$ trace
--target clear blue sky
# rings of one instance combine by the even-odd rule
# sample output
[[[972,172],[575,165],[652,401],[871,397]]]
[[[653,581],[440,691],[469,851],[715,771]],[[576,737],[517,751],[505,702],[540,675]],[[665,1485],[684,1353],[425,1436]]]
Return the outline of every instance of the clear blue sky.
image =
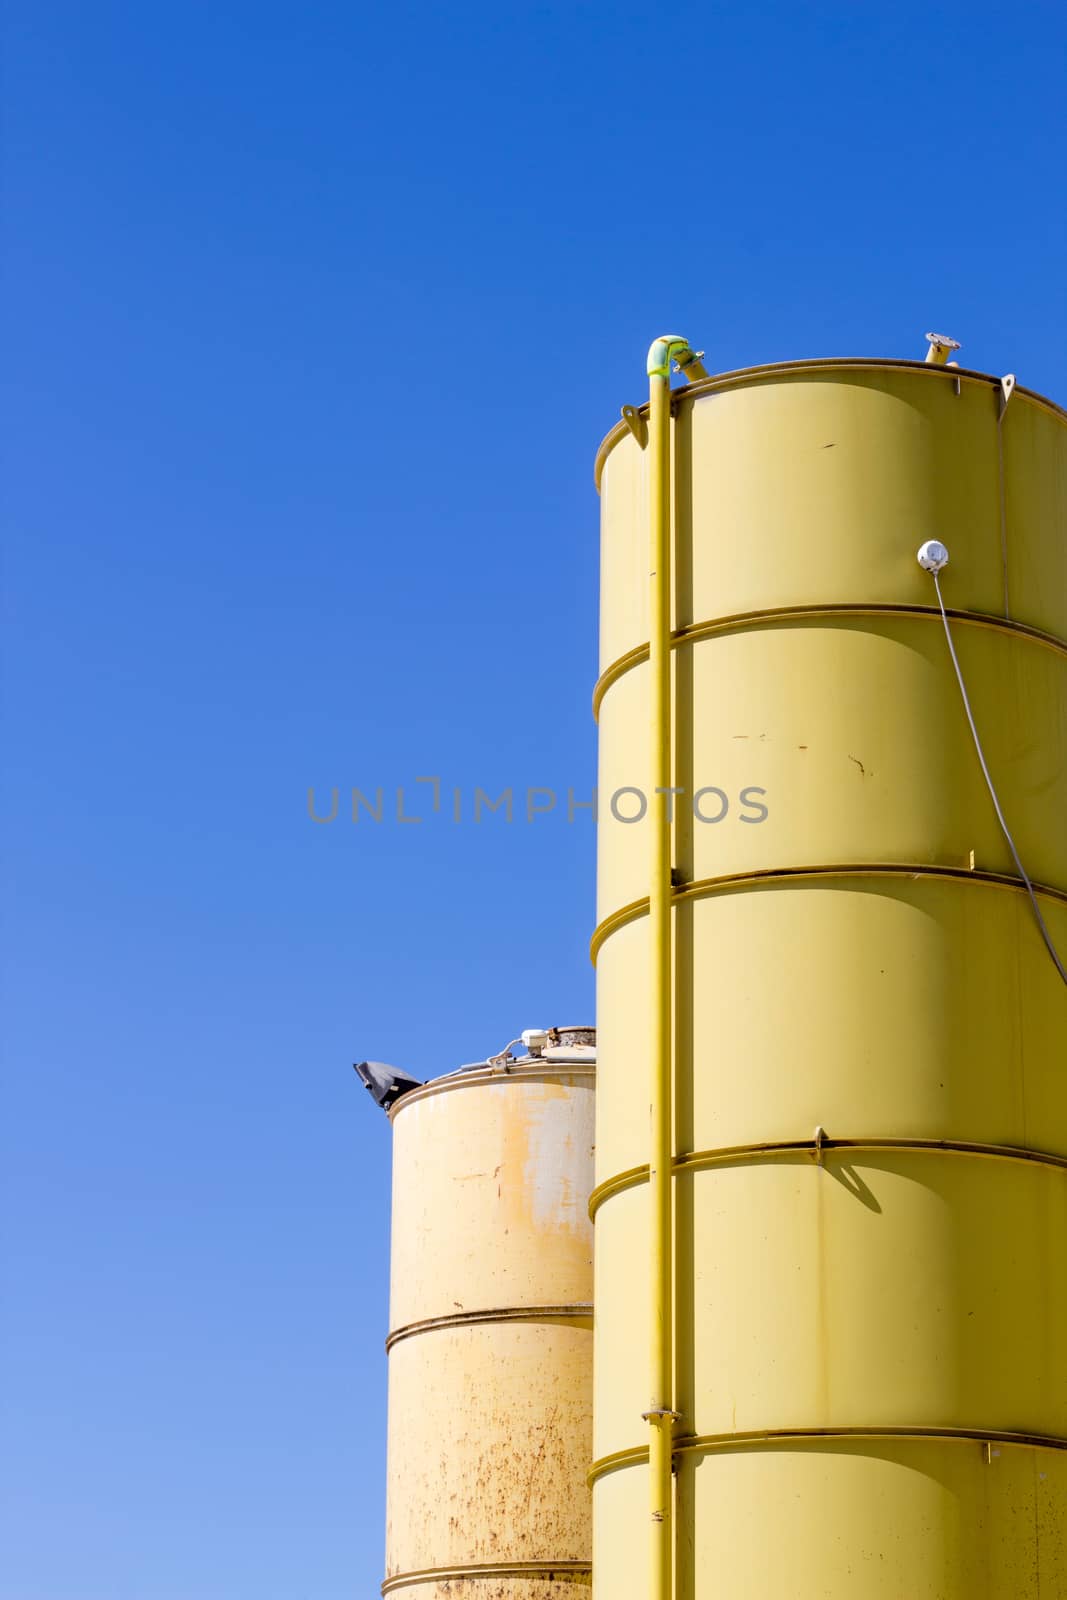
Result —
[[[1060,6],[629,4],[77,4],[10,0],[7,29],[7,1011],[4,1103],[7,1600],[346,1600],[376,1594],[382,1563],[389,1135],[349,1065],[369,1053],[430,1075],[499,1046],[522,1026],[592,1017],[593,827],[561,820],[313,825],[305,812],[308,785],[393,789],[427,773],[459,787],[592,786],[597,536],[592,453],[624,401],[640,399],[648,339],[676,327],[706,348],[713,368],[824,354],[921,355],[929,327],[963,339],[965,361],[1067,399],[1063,85],[1067,40]]]

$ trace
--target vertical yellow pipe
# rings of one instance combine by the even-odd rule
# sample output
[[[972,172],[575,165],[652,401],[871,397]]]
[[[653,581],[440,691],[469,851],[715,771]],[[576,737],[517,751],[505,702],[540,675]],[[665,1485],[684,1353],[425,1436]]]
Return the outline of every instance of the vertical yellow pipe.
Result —
[[[645,1415],[650,1427],[650,1600],[670,1600],[673,1587],[672,1467],[673,1411],[673,1269],[671,1167],[673,1153],[671,827],[672,740],[671,729],[671,504],[670,366],[675,358],[686,376],[704,376],[704,370],[684,339],[669,336],[655,341],[649,349],[650,601],[651,798],[650,917],[650,1188],[649,1192],[651,1249],[650,1408]]]
[[[651,1302],[650,1359],[650,1594],[653,1600],[668,1600],[672,1593],[673,1273],[671,1234],[672,1065],[671,1058],[671,834],[667,788],[671,785],[670,672],[670,417],[669,355],[658,341],[649,355],[650,406],[649,423],[650,475],[650,605],[651,783],[655,792],[651,798],[650,915],[651,1003],[650,1164]]]

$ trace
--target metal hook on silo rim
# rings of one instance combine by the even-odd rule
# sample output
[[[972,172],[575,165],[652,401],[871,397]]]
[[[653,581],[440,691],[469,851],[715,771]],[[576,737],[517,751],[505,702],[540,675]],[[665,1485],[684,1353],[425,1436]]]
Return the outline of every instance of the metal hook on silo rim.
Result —
[[[622,406],[621,413],[624,422],[642,450],[646,448],[648,440],[648,426],[646,420],[635,406],[627,404]]]
[[[999,382],[998,417],[998,426],[1003,417],[1016,386],[1016,379],[1014,374],[1009,373],[1003,376]]]

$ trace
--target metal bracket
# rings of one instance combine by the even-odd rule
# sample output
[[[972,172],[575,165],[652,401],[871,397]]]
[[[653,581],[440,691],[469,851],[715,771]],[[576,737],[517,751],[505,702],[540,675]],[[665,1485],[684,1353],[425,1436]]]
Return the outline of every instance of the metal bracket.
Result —
[[[928,331],[925,336],[929,346],[925,359],[927,363],[940,366],[948,365],[950,356],[961,348],[960,342],[948,336]]]
[[[1007,407],[1016,387],[1016,379],[1014,374],[1006,374],[999,380],[998,423],[1002,420]]]
[[[824,1142],[826,1138],[825,1130],[822,1125],[817,1125],[814,1131],[813,1156],[817,1167],[821,1168],[823,1164],[823,1160]]]
[[[690,351],[687,359],[684,363],[676,361],[673,369],[677,374],[685,375],[690,367],[695,363],[701,363],[706,353],[702,350],[700,351]]]
[[[648,440],[648,430],[647,421],[633,405],[624,405],[621,409],[622,418],[641,449],[646,448]]]
[[[649,1421],[654,1418],[662,1418],[669,1419],[673,1421],[681,1420],[681,1413],[665,1407],[654,1408],[641,1414],[642,1420]]]

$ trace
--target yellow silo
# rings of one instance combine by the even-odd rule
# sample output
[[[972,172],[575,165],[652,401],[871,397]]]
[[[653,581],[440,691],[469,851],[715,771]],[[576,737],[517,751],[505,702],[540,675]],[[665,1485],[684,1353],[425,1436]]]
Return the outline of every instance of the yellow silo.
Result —
[[[430,1082],[404,1095],[392,1109],[394,1160],[389,1368],[389,1431],[385,1594],[413,1600],[570,1600],[590,1583],[590,1498],[586,1477],[591,1445],[592,1353],[592,1227],[588,1214],[593,1165],[595,1035],[588,1029],[552,1029],[528,1057],[503,1056]]]
[[[813,360],[707,377],[682,339],[652,347],[652,412],[631,409],[601,448],[602,574],[597,968],[600,1087],[597,1110],[594,1587],[598,1594],[808,1600],[1060,1600],[1067,1591],[1067,996],[982,776],[930,575],[915,559],[922,541],[943,540],[952,559],[940,578],[959,664],[998,798],[1055,950],[1067,951],[1067,416],[1013,381],[947,366],[943,340],[930,361]],[[666,362],[673,354],[694,382],[670,392]]]

